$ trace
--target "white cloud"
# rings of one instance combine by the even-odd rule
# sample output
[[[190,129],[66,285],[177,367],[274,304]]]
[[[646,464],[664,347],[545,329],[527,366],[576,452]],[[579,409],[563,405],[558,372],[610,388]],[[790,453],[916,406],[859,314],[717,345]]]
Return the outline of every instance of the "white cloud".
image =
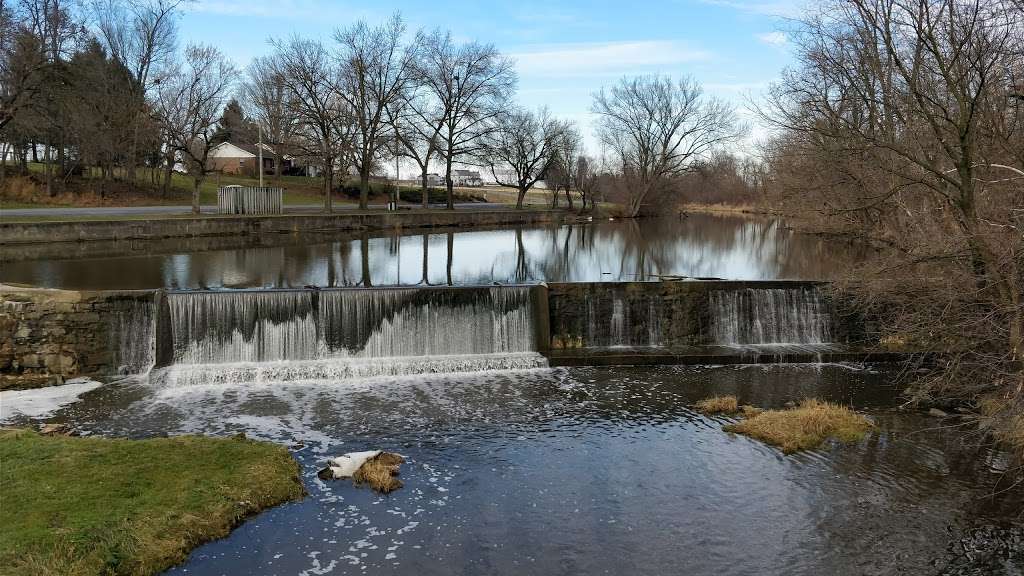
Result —
[[[785,33],[777,31],[758,34],[756,36],[759,41],[766,44],[779,47],[784,46],[787,42],[787,38]]]
[[[752,14],[782,17],[791,17],[798,16],[801,11],[801,7],[805,2],[802,0],[700,0],[702,3],[711,5],[720,6]]]
[[[692,49],[678,42],[670,41],[634,41],[624,42],[570,44],[551,45],[526,49],[510,54],[516,60],[519,73],[525,76],[558,76],[615,74],[639,70],[654,71],[679,64],[706,61],[712,58],[711,52]]]

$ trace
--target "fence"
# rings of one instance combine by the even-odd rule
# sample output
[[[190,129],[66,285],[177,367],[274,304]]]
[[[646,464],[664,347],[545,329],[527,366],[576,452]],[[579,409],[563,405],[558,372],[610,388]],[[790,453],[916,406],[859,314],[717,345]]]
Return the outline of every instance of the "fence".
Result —
[[[220,214],[233,214],[256,215],[283,214],[283,188],[256,187],[228,186],[218,189],[218,206]]]

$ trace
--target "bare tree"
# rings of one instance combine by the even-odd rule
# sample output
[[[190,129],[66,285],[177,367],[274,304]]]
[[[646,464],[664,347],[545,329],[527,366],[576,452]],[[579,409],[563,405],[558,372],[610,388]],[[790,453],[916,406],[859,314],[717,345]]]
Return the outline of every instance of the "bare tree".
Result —
[[[588,200],[592,211],[596,206],[596,198],[600,191],[601,176],[598,161],[592,157],[585,155],[579,155],[576,160],[574,167],[573,176],[574,185],[580,194],[584,210],[587,210]]]
[[[384,25],[374,28],[361,21],[345,29],[336,32],[335,37],[340,46],[340,95],[349,105],[355,125],[354,162],[360,178],[360,209],[368,208],[369,182],[371,173],[381,158],[381,153],[387,150],[389,141],[394,135],[387,111],[402,98],[412,72],[412,62],[409,54],[401,44],[405,26],[400,16],[396,14]]]
[[[282,160],[287,153],[297,126],[298,120],[295,110],[297,106],[288,99],[295,96],[285,89],[286,81],[281,72],[281,66],[272,56],[255,58],[247,70],[247,77],[241,88],[242,96],[247,112],[258,124],[264,135],[264,141],[271,149],[277,157],[275,164],[275,177],[281,177]]]
[[[200,187],[208,169],[207,162],[210,150],[216,143],[214,137],[220,112],[224,106],[237,73],[233,65],[214,47],[191,45],[186,50],[183,64],[175,70],[168,73],[166,80],[161,83],[155,106],[155,112],[173,148],[186,163],[193,180],[192,211],[197,215],[200,211]]]
[[[549,169],[556,160],[558,148],[563,144],[568,128],[566,124],[552,117],[545,107],[536,113],[522,109],[514,109],[498,116],[493,121],[493,127],[486,130],[480,141],[478,153],[479,161],[489,168],[497,184],[518,189],[516,208],[522,208],[526,194],[539,181],[544,178]]]
[[[423,208],[427,208],[429,203],[429,188],[428,176],[430,165],[437,151],[440,130],[443,124],[443,117],[429,91],[422,89],[413,82],[402,100],[389,109],[389,118],[395,137],[399,143],[399,155],[413,161],[419,170]]]
[[[502,114],[515,87],[516,78],[512,61],[499,53],[493,46],[471,42],[457,45],[449,33],[438,30],[425,36],[417,47],[414,71],[415,79],[431,97],[437,107],[438,116],[437,151],[445,163],[448,209],[454,209],[454,196],[452,176],[453,165],[459,157],[476,155],[479,151],[480,139],[497,124],[492,121]]]
[[[553,156],[551,165],[545,174],[545,182],[552,193],[552,208],[557,208],[559,192],[564,191],[567,204],[570,210],[574,209],[572,196],[572,192],[577,186],[575,175],[576,163],[582,147],[582,136],[574,125],[567,124],[561,136],[557,139],[552,152]]]
[[[323,171],[324,193],[324,210],[329,213],[332,209],[332,193],[335,167],[345,152],[351,149],[350,132],[351,124],[345,101],[338,94],[339,73],[327,50],[320,42],[294,37],[287,41],[274,41],[276,51],[273,60],[277,75],[281,80],[287,94],[289,113],[296,119],[299,136],[295,141],[308,155],[318,157]]]
[[[944,368],[915,387],[919,399],[954,394],[979,402],[987,396],[1010,421],[1024,413],[1024,374],[1019,367],[1024,353],[1024,193],[1024,103],[1019,96],[1024,55],[1024,5],[1018,0],[967,2],[955,0],[847,0],[830,2],[801,22],[794,34],[798,64],[770,92],[770,105],[761,111],[781,132],[766,152],[777,194],[819,224],[886,244],[891,250],[875,272],[862,271],[862,278],[851,281],[851,295],[900,338],[948,354]]]
[[[190,0],[93,0],[92,7],[98,23],[99,35],[112,58],[129,71],[134,80],[128,110],[122,111],[132,119],[132,127],[126,159],[127,177],[134,182],[142,127],[146,125],[145,111],[148,95],[160,80],[163,69],[172,60],[177,44],[176,18],[180,7]]]
[[[741,135],[733,108],[721,101],[705,96],[699,84],[691,78],[683,77],[676,81],[668,77],[642,76],[623,79],[609,90],[603,89],[594,95],[592,112],[598,115],[598,132],[602,142],[616,156],[622,176],[627,182],[628,195],[627,210],[631,217],[639,216],[650,193],[666,185],[670,179],[689,170],[693,163],[719,145],[735,139]]]

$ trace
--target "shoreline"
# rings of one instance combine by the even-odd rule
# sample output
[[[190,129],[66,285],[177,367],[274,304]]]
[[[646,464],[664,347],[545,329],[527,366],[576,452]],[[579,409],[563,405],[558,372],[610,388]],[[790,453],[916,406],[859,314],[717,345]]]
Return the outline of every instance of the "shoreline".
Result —
[[[61,220],[18,222],[0,222],[0,245],[111,240],[140,240],[295,233],[300,232],[325,232],[447,227],[475,227],[501,225],[522,225],[560,222],[567,212],[562,210],[537,209],[492,208],[484,209],[374,211],[246,216],[225,215],[193,216],[126,220],[122,219]]]

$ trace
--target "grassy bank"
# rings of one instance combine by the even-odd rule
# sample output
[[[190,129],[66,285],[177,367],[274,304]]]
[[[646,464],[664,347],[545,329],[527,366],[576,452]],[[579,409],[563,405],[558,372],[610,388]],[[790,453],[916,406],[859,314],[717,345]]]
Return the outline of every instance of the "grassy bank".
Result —
[[[191,549],[204,542],[224,536],[244,518],[263,509],[303,496],[298,465],[283,446],[237,438],[178,437],[143,440],[49,437],[25,430],[2,430],[0,434],[0,575],[154,574],[184,560]]]
[[[189,175],[173,172],[167,193],[158,182],[163,173],[155,175],[149,168],[139,168],[134,184],[129,185],[121,174],[117,180],[103,181],[95,169],[83,175],[69,179],[55,197],[45,193],[43,164],[29,163],[29,176],[19,176],[9,172],[0,191],[0,209],[13,209],[43,207],[116,207],[135,206],[190,205],[192,197],[193,180]],[[266,175],[263,186],[284,188],[284,205],[318,205],[323,203],[323,179],[304,176],[277,176]],[[233,185],[253,187],[260,185],[257,177],[210,173],[200,185],[200,205],[215,205],[217,200],[217,190],[223,186]],[[345,183],[350,195],[338,190],[332,195],[334,204],[358,204],[358,193],[351,194],[358,186],[358,180],[350,180]],[[496,191],[500,194],[506,189],[494,188],[456,188],[457,202],[471,196],[486,196],[487,192]],[[400,191],[414,204],[420,202],[420,188],[418,184],[406,182],[399,186]],[[382,192],[384,183],[376,181],[371,184],[371,202],[388,202],[389,196]],[[445,201],[442,193],[440,198],[431,201]],[[435,194],[443,192],[435,189]]]

